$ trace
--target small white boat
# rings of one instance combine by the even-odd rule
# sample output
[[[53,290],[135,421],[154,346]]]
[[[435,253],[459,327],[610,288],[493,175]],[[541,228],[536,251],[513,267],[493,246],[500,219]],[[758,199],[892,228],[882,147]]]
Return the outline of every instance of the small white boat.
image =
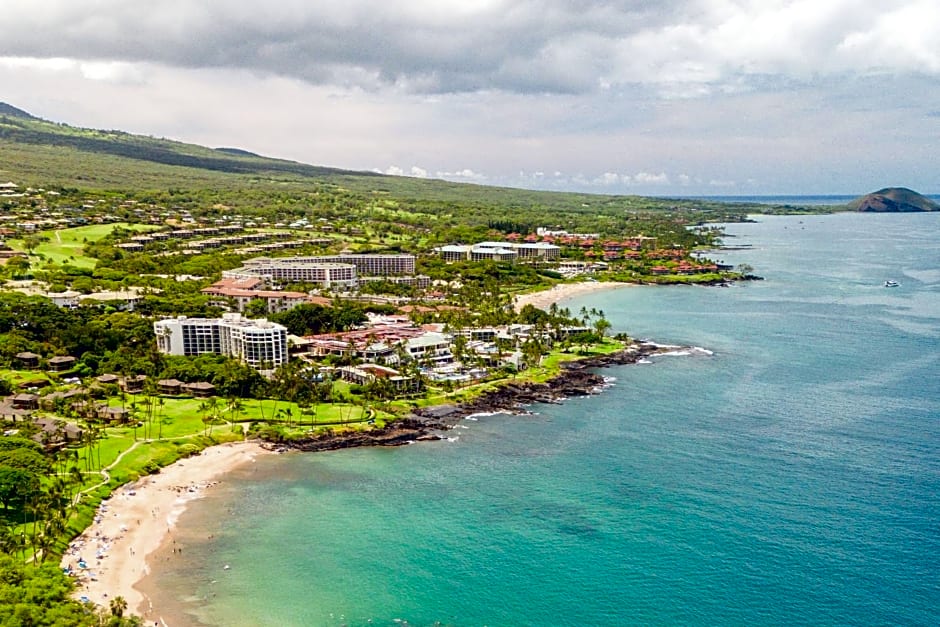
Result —
[[[886,280],[884,283],[884,287],[888,288],[899,287],[900,285],[901,284],[896,281],[892,280]]]

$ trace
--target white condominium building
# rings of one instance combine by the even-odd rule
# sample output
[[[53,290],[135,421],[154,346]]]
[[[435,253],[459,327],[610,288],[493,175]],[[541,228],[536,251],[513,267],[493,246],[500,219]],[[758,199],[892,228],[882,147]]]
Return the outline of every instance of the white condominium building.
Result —
[[[288,361],[287,332],[284,326],[262,319],[247,319],[236,313],[229,313],[218,319],[194,318],[181,317],[161,320],[154,323],[158,350],[164,354],[189,356],[208,353],[228,355],[239,359],[255,368],[273,368]]]
[[[414,275],[416,256],[408,254],[340,254],[342,255],[306,257],[260,257],[247,260],[242,268],[222,273],[226,276],[253,276],[298,281],[355,285],[357,274],[369,276],[405,276]]]
[[[415,256],[410,254],[342,254],[334,256],[313,258],[326,262],[354,264],[360,275],[373,276],[406,276],[415,274]]]
[[[223,272],[223,277],[235,278],[244,277],[255,277],[292,282],[312,283],[327,288],[354,288],[358,283],[356,266],[349,263],[338,263],[321,261],[322,258],[310,257],[276,258],[259,257],[246,261],[243,267],[233,270]]]

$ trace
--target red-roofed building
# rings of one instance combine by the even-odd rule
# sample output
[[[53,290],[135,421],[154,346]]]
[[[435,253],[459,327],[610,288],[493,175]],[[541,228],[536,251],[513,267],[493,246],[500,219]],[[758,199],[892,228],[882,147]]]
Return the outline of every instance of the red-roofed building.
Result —
[[[266,302],[268,313],[275,313],[289,310],[301,304],[310,302],[311,298],[308,294],[300,292],[243,289],[230,287],[220,287],[210,286],[201,291],[208,295],[214,297],[212,304],[224,307],[232,306],[235,311],[243,313],[247,305],[253,300],[260,299]]]

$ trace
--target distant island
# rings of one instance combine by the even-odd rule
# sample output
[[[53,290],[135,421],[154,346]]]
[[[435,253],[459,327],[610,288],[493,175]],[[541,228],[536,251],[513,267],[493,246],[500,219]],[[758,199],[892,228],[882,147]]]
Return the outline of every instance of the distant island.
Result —
[[[862,212],[913,212],[940,211],[940,205],[921,194],[906,188],[896,187],[898,188],[885,188],[858,198],[848,204],[850,210]]]

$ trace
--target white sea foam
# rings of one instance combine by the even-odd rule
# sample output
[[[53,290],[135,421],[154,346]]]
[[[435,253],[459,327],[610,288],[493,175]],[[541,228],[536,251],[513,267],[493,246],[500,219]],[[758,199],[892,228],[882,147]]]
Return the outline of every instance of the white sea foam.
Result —
[[[692,347],[688,348],[684,347],[674,347],[679,350],[669,350],[665,352],[659,353],[656,355],[665,356],[691,356],[695,355],[704,356],[710,356],[714,354],[714,352],[701,347]]]

